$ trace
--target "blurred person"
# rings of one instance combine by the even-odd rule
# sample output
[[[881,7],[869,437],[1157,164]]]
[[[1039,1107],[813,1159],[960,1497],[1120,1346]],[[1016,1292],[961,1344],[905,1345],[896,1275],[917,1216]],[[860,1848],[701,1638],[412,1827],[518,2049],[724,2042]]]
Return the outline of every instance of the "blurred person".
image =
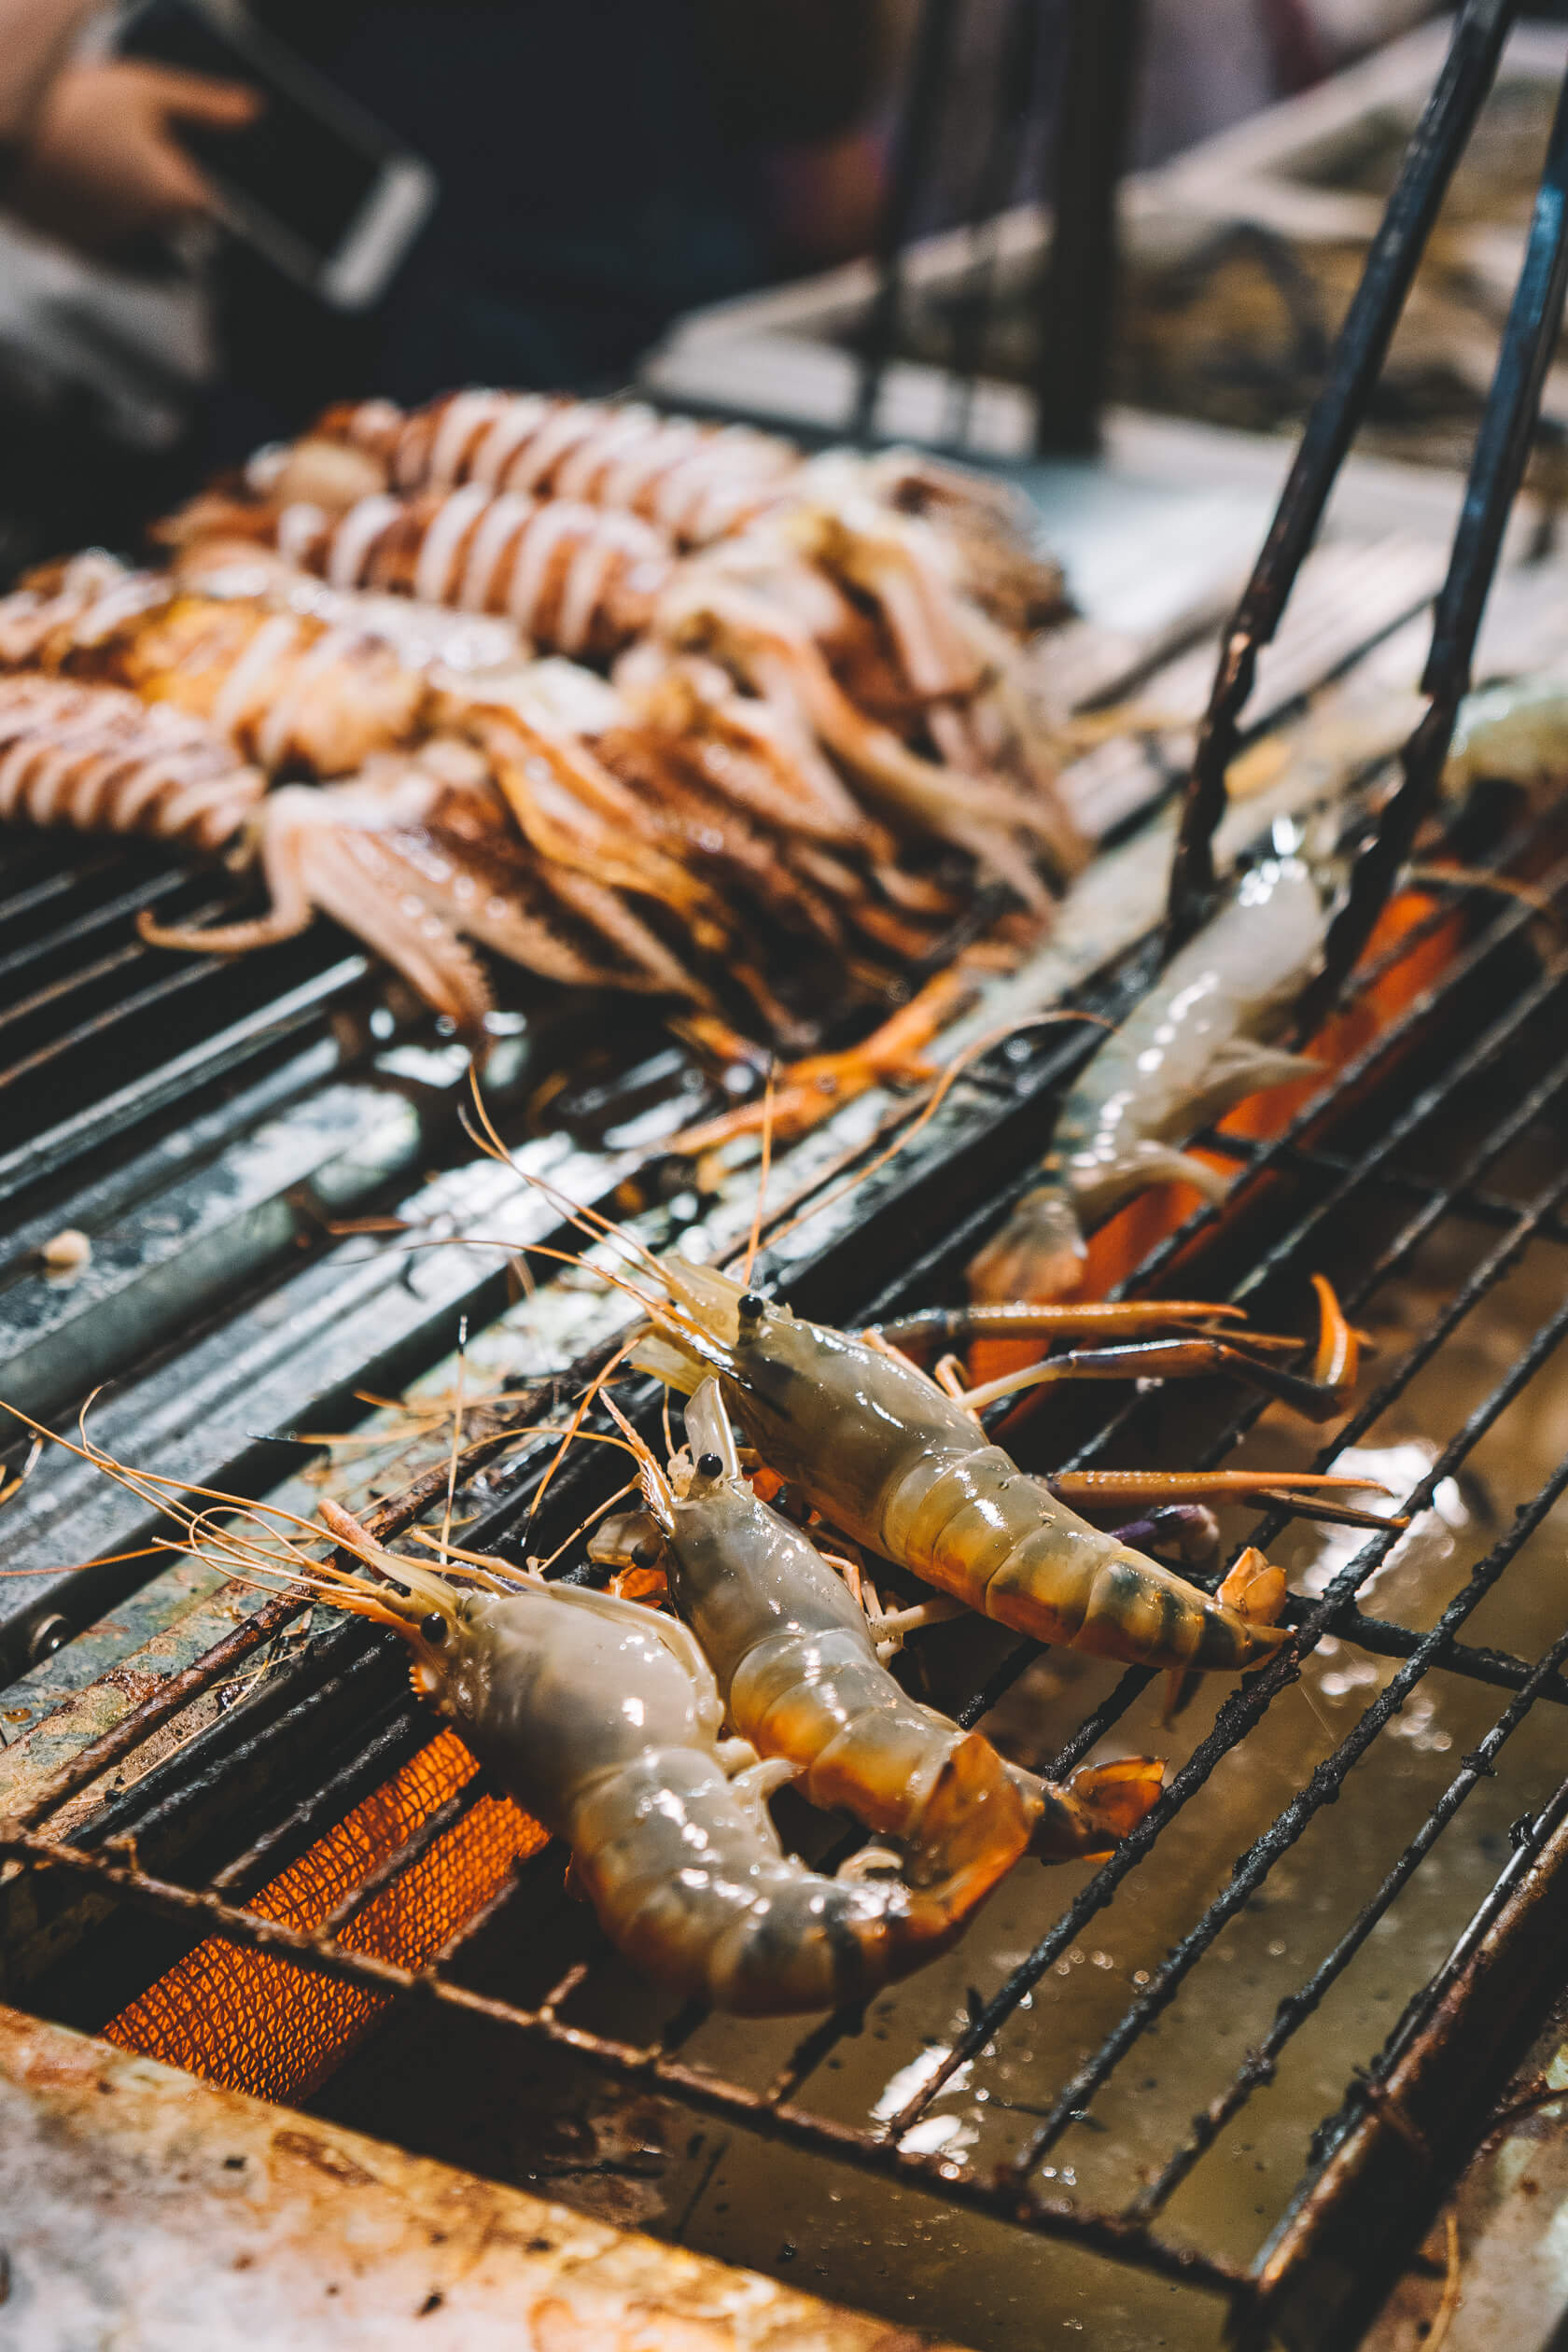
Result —
[[[80,52],[81,38],[105,14],[101,0],[0,0],[0,203],[32,225],[85,252],[105,253],[206,215],[213,209],[213,191],[177,136],[181,123],[236,129],[254,118],[257,94],[237,83]]]
[[[129,543],[184,478],[178,447],[203,352],[198,304],[172,273],[167,234],[210,211],[212,192],[179,142],[179,126],[194,121],[224,128],[249,119],[256,101],[244,88],[156,71],[89,53],[104,10],[94,0],[0,0],[0,579],[26,561],[87,539]]]
[[[766,284],[778,271],[773,227],[783,193],[798,264],[823,257],[852,214],[848,249],[863,240],[876,199],[876,168],[855,135],[875,82],[881,0],[254,0],[253,17],[431,165],[441,185],[434,214],[380,303],[365,315],[335,314],[239,243],[226,244],[217,271],[226,382],[212,404],[207,455],[219,461],[299,427],[330,399],[380,393],[412,403],[463,381],[604,391],[623,384],[637,357],[679,312]]]
[[[253,119],[259,101],[245,85],[128,59],[88,57],[55,65],[13,147],[12,167],[0,192],[7,206],[32,225],[85,252],[109,256],[203,217],[214,210],[214,191],[178,136],[181,124],[236,130]],[[4,38],[6,0],[0,0],[0,43]]]

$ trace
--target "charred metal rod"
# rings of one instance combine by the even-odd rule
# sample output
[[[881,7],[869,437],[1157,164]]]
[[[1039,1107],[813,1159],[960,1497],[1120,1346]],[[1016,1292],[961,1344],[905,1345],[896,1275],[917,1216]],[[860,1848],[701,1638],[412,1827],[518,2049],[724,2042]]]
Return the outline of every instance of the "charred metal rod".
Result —
[[[1410,143],[1332,356],[1328,379],[1315,401],[1257,564],[1225,634],[1216,677],[1185,787],[1168,909],[1168,953],[1183,944],[1203,920],[1213,884],[1211,838],[1226,805],[1225,773],[1238,749],[1239,716],[1252,690],[1259,649],[1271,640],[1378,375],[1440,203],[1491,82],[1506,34],[1519,9],[1519,0],[1468,0],[1459,18],[1445,63]]]
[[[1248,2054],[1228,2086],[1194,2120],[1188,2136],[1126,2209],[1127,2218],[1147,2227],[1225,2126],[1259,2088],[1272,2079],[1278,2057],[1354,1957],[1461,1806],[1493,1768],[1494,1759],[1552,1683],[1568,1654],[1568,1632],[1564,1632],[1532,1670],[1522,1688],[1468,1756],[1376,1891],[1298,1991],[1282,1998],[1267,2035]]]
[[[928,182],[945,101],[959,13],[958,0],[925,0],[897,135],[890,184],[878,241],[876,290],[865,320],[855,403],[847,427],[851,439],[868,441],[874,433],[884,375],[892,352],[903,290],[902,255],[915,224],[917,207]]]
[[[1040,452],[1091,455],[1099,445],[1099,419],[1109,374],[1114,315],[1116,263],[1116,189],[1127,143],[1139,43],[1141,0],[1072,0],[1069,18],[1067,60],[1057,117],[1054,231],[1045,282],[1037,381],[1036,447]]]
[[[1432,641],[1421,686],[1430,707],[1400,752],[1403,780],[1352,868],[1347,894],[1327,932],[1323,968],[1303,996],[1299,1017],[1302,1034],[1309,1034],[1331,1010],[1342,983],[1364,948],[1436,795],[1459,704],[1469,687],[1474,646],[1509,513],[1523,475],[1547,371],[1556,348],[1568,285],[1568,82],[1566,78],[1559,97],[1523,260],[1477,436],[1448,572],[1435,607]]]

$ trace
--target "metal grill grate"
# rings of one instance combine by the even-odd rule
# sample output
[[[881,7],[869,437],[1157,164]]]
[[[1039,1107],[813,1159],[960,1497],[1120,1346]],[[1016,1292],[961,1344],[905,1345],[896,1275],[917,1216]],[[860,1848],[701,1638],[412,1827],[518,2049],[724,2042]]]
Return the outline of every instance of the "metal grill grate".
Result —
[[[682,2012],[633,2037],[612,2023],[647,2007],[581,1914],[567,1918],[535,1876],[503,1887],[427,1966],[357,1948],[347,1924],[467,1813],[455,1798],[388,1851],[319,1925],[290,1924],[248,1898],[424,1741],[390,1662],[355,1628],[319,1641],[249,1735],[247,1707],[57,1841],[46,1825],[288,1625],[291,1605],[272,1602],[39,1789],[0,1850],[25,1868],[33,1932],[48,1941],[83,1887],[164,1923],[145,1974],[209,1937],[365,1992],[463,2013],[747,2129],[1151,2274],[1225,2293],[1247,2328],[1277,2317],[1293,2344],[1342,2343],[1477,2125],[1508,2023],[1528,2026],[1543,1965],[1531,1920],[1556,1877],[1563,1809],[1526,1729],[1568,1700],[1568,1635],[1503,1647],[1461,1638],[1483,1604],[1521,1589],[1520,1558],[1568,1487],[1562,1462],[1528,1492],[1509,1493],[1513,1517],[1465,1573],[1384,1614],[1357,1604],[1397,1540],[1372,1534],[1292,1611],[1297,1643],[1224,1701],[1142,1826],[1063,1900],[1063,1877],[1036,1876],[1007,1900],[1030,1946],[950,2030],[951,1971],[901,1987],[891,2035],[917,2054],[896,2100],[846,2055],[865,2021],[843,2015],[795,2039]],[[1397,1505],[1426,1515],[1549,1367],[1568,1323],[1561,1258],[1568,1183],[1550,1128],[1568,1084],[1561,1030],[1568,952],[1538,949],[1533,907],[1470,889],[1442,894],[1365,968],[1355,993],[1363,1006],[1435,959],[1441,967],[1272,1141],[1215,1136],[1241,1169],[1225,1211],[1203,1210],[1145,1254],[1125,1285],[1228,1294],[1276,1318],[1324,1267],[1362,1315],[1425,1265],[1425,1327],[1383,1357],[1365,1402],[1310,1465],[1323,1468],[1383,1428],[1415,1384],[1442,1370],[1468,1323],[1533,1251],[1540,1310],[1518,1354],[1460,1408],[1422,1404],[1435,1449]],[[1340,1796],[1392,1774],[1399,1723],[1436,1678],[1460,1694],[1472,1743],[1424,1799],[1390,1855],[1358,1838],[1356,1908],[1291,1980],[1258,2036],[1218,2068],[1190,2067],[1208,2102],[1190,2123],[1140,2142],[1121,2196],[1107,2198],[1092,2145],[1098,2107],[1115,2110],[1102,2135],[1123,2149],[1130,2065],[1195,1980],[1209,1988],[1226,1929],[1262,1899]],[[1349,2056],[1364,2062],[1310,2147],[1297,2135],[1297,2200],[1262,2247],[1196,2226],[1183,2196],[1206,2157],[1272,2083],[1405,1892],[1442,1857],[1445,1834],[1514,1744],[1530,1750],[1512,1857],[1448,1966],[1426,1978],[1383,2050],[1327,2046],[1342,2086]],[[787,1273],[795,1304],[845,1323],[951,1299],[963,1257],[1023,1183],[1039,1111],[1093,1043],[1074,1030],[975,1086],[940,1157],[870,1197],[863,1218]],[[1015,1413],[1007,1437],[1028,1467],[1074,1466],[1140,1458],[1203,1466],[1279,1449],[1279,1426],[1252,1438],[1266,1407],[1207,1383],[1201,1391],[1127,1397],[1113,1412]],[[1324,1639],[1398,1664],[1355,1720],[1283,1791],[1269,1759],[1281,1700]],[[208,1869],[190,1821],[226,1781],[252,1812],[271,1757],[307,1736],[322,1742],[310,1795]],[[1323,2185],[1370,2135],[1387,2163],[1377,2262],[1320,2282],[1321,2254],[1346,2209]],[[1151,1917],[1176,1925],[1167,1951],[1110,1998],[1111,1970],[1081,1997],[1082,1939],[1114,1904],[1130,1905],[1162,1870]],[[1136,1671],[1073,1687],[1081,1715],[1049,1767],[1063,1772],[1109,1737],[1148,1743],[1137,1713],[1150,1676]],[[1052,2078],[1015,2097],[1010,2043],[1026,2010],[1065,1979],[1071,1986]],[[979,1722],[1035,1667],[1032,1644],[964,1657],[963,1721]],[[469,1540],[505,1551],[539,1480],[536,1458],[474,1490],[483,1513]],[[1388,2086],[1442,2003],[1441,2107],[1418,2125]],[[972,2158],[923,2132],[957,2083],[996,2102]],[[1499,854],[1556,900],[1568,889],[1568,865],[1539,829],[1515,835]],[[553,1507],[563,1531],[595,1499],[597,1472],[586,1458],[559,1481]],[[1472,1874],[1459,1870],[1436,1919],[1451,1943],[1473,1908]],[[429,1507],[430,1480],[378,1511],[387,1535]],[[996,1969],[989,1912],[959,1950],[959,1969]],[[1256,1776],[1267,1804],[1214,1801],[1238,1772]],[[1483,1928],[1490,1935],[1486,2002],[1465,1999]],[[498,1944],[512,1985],[550,1970],[528,1998],[495,1990]],[[465,1480],[508,1443],[500,1429],[464,1457]],[[1501,1616],[1528,1632],[1561,1617],[1523,1605]],[[1176,1851],[1194,1880],[1173,1910],[1169,1878]],[[1490,1721],[1475,1711],[1488,1688],[1507,1699]],[[1285,1526],[1276,1516],[1251,1532],[1271,1545]]]

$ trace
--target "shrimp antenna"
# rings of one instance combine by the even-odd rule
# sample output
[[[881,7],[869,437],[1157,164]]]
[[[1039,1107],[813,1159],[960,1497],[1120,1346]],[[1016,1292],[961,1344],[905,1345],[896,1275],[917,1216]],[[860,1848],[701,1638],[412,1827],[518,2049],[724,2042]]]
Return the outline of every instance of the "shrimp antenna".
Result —
[[[545,1178],[521,1167],[498,1135],[485,1105],[477,1071],[470,1066],[470,1089],[483,1133],[476,1134],[468,1118],[466,1105],[459,1115],[466,1131],[480,1149],[504,1165],[539,1192],[581,1231],[590,1231],[592,1238],[611,1241],[629,1257],[638,1258],[658,1276],[658,1261],[652,1253],[625,1228],[598,1211],[577,1201]]]
[[[216,1525],[209,1511],[192,1517],[189,1535],[195,1548],[208,1558],[215,1550],[233,1580],[275,1592],[279,1580],[301,1586],[318,1600],[350,1614],[406,1635],[407,1628],[373,1585],[329,1562],[311,1561],[295,1551],[288,1566],[275,1565],[267,1558],[267,1549]],[[327,1541],[324,1530],[315,1533]],[[181,1547],[166,1544],[171,1551]]]
[[[808,1201],[795,1215],[769,1235],[770,1243],[776,1243],[824,1211],[844,1195],[866,1183],[915,1139],[924,1127],[933,1118],[958,1079],[998,1044],[1026,1029],[1062,1023],[1084,1023],[1111,1030],[1115,1025],[1105,1017],[1088,1013],[1053,1010],[998,1027],[972,1043],[945,1068],[917,1116],[873,1160],[816,1200]]]
[[[77,1444],[1,1398],[0,1410],[9,1414],[47,1441],[59,1445],[134,1494],[138,1500],[186,1525],[194,1516],[189,1510],[167,1500],[168,1495],[191,1495],[244,1512],[258,1513],[290,1523],[320,1541],[320,1530],[312,1522],[278,1505],[258,1503],[256,1499],[148,1472],[132,1469],[97,1446],[87,1435],[86,1415],[101,1391],[94,1391],[82,1406],[77,1421],[83,1442]]]
[[[635,1332],[632,1337],[623,1342],[598,1374],[587,1386],[562,1437],[561,1443],[547,1467],[529,1506],[525,1531],[530,1529],[550,1483],[574,1440],[581,1435],[593,1435],[581,1432],[581,1423],[595,1399],[600,1396],[606,1383],[638,1342]]]
[[[651,1514],[665,1533],[671,1533],[675,1524],[673,1492],[653,1453],[610,1397],[604,1397],[605,1407],[624,1434],[639,1465],[638,1481]]]
[[[758,1187],[742,1278],[749,1290],[759,1248],[766,1195],[771,1169],[775,1108],[776,1057],[770,1055],[766,1076],[763,1113],[762,1155]]]

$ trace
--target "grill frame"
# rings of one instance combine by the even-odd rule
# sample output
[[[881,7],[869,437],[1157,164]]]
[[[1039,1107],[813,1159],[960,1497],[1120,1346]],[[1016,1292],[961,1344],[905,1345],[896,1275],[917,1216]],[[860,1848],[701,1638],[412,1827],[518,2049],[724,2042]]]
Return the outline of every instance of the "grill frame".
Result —
[[[1454,1638],[1568,1484],[1563,1463],[1424,1634],[1355,1607],[1355,1594],[1394,1540],[1373,1534],[1319,1600],[1292,1606],[1300,1645],[1331,1631],[1403,1661],[1396,1675],[1271,1828],[1239,1857],[1229,1886],[1203,1912],[1089,2062],[1064,2085],[1018,2161],[991,2181],[899,2145],[962,2064],[977,2059],[1009,2015],[1153,1848],[1165,1827],[1295,1677],[1294,1646],[1229,1699],[1148,1820],[1089,1881],[899,2113],[875,2133],[812,2111],[799,2095],[852,2018],[815,2025],[765,2091],[721,2079],[680,2056],[696,2015],[641,2044],[581,2027],[561,2014],[583,1979],[581,1960],[531,2008],[473,1990],[451,1972],[511,1896],[496,1897],[425,1969],[403,1968],[338,1940],[359,1908],[426,1853],[484,1787],[469,1782],[314,1933],[248,1911],[242,1897],[409,1741],[410,1705],[384,1716],[305,1809],[274,1823],[202,1886],[138,1865],[134,1836],[155,1817],[163,1767],[91,1821],[89,1844],[51,1840],[46,1823],[303,1614],[301,1604],[273,1599],[66,1766],[0,1834],[0,1855],[155,1915],[192,1941],[209,1933],[394,1997],[450,2007],[581,2057],[616,2080],[1010,2223],[1225,2297],[1245,2341],[1282,2323],[1292,2345],[1330,2345],[1353,2310],[1365,2317],[1479,2121],[1470,2041],[1477,2027],[1465,1968],[1482,1935],[1514,1997],[1520,2047],[1545,1998],[1531,1925],[1560,1899],[1568,1790],[1521,1827],[1516,1857],[1438,1981],[1416,2000],[1366,2079],[1352,2087],[1287,2217],[1251,2266],[1163,2237],[1150,2226],[1189,2170],[1249,2098],[1536,1703],[1568,1703],[1568,1633],[1533,1661]],[[1029,2185],[1029,2176],[1177,1993],[1186,1975],[1435,1664],[1510,1696],[1351,1929],[1285,2004],[1265,2048],[1251,2056],[1159,2177],[1119,2211],[1081,2209]],[[1231,1145],[1241,1169],[1225,1212],[1204,1208],[1149,1253],[1122,1288],[1165,1282],[1274,1175],[1327,1183],[1239,1286],[1249,1296],[1298,1261],[1323,1219],[1364,1187],[1387,1185],[1410,1210],[1349,1303],[1352,1310],[1449,1215],[1496,1237],[1434,1330],[1407,1353],[1317,1459],[1321,1468],[1373,1422],[1534,1239],[1568,1241],[1568,1172],[1521,1206],[1485,1188],[1487,1169],[1568,1085],[1568,1053],[1556,1058],[1514,1113],[1442,1180],[1420,1179],[1395,1165],[1394,1153],[1568,986],[1568,953],[1558,953],[1357,1153],[1333,1149],[1335,1124],[1370,1084],[1397,1073],[1464,992],[1521,952],[1534,910],[1469,899],[1482,909],[1441,972],[1271,1142]],[[876,1193],[866,1215],[787,1268],[791,1298],[809,1313],[844,1302],[847,1269],[885,1264],[890,1230],[931,1232],[931,1246],[854,1309],[858,1321],[931,1302],[931,1283],[1004,1212],[1028,1173],[976,1186],[973,1164],[1019,1141],[1094,1046],[1095,1033],[1071,1029],[1034,1051],[1021,1083],[973,1086],[955,1140],[940,1137]],[[1323,2185],[1375,2141],[1381,2177],[1407,2221],[1326,2304],[1322,2272],[1343,2209]],[[1403,2136],[1385,2087],[1414,2040],[1431,2064],[1430,2011],[1443,2010],[1439,2074],[1456,2065],[1473,2085],[1440,2145]],[[1414,1491],[1420,1505],[1568,1335],[1566,1300]],[[460,1482],[495,1462],[556,1391],[553,1384],[497,1410],[461,1455]],[[374,1637],[346,1627],[312,1646],[308,1676],[378,1682]],[[1150,1677],[1131,1669],[1066,1741],[1050,1769],[1065,1773],[1113,1727]],[[374,1515],[384,1540],[413,1522],[445,1488],[445,1468],[433,1468]],[[497,1499],[471,1540],[501,1545],[539,1479],[537,1459]],[[1146,981],[1152,964],[1145,941],[1087,994],[1114,1014]],[[1022,1641],[972,1695],[959,1719],[977,1722],[1037,1652]],[[1359,977],[1361,993],[1453,918],[1450,899]],[[1113,1448],[1140,1407],[1118,1405],[1062,1466],[1088,1466]],[[557,1517],[580,1515],[604,1481],[585,1462],[558,1480]],[[1218,1426],[1207,1460],[1230,1452],[1264,1407],[1248,1403]],[[1550,867],[1544,887],[1568,891],[1568,859]],[[1266,1544],[1284,1522],[1276,1513],[1253,1531]],[[1498,855],[1531,850],[1528,829]],[[190,1762],[223,1779],[224,1760]]]

